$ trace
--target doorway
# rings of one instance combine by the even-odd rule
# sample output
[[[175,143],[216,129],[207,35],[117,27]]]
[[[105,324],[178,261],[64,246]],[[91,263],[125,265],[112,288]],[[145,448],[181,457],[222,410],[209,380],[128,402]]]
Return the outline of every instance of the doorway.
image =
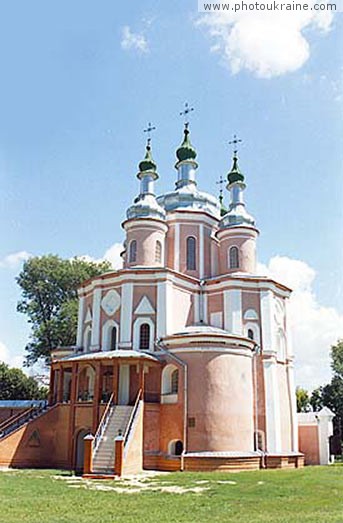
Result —
[[[88,429],[83,429],[79,431],[79,432],[76,439],[75,460],[75,471],[78,475],[83,473],[84,459],[84,439],[86,435],[90,434],[90,430]]]
[[[129,401],[130,378],[130,365],[126,364],[119,365],[119,376],[118,399],[118,405],[128,405]]]

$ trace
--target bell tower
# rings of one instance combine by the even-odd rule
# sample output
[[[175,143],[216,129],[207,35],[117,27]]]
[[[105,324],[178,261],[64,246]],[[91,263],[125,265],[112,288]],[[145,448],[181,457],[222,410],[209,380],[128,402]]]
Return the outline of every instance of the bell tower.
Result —
[[[230,193],[230,202],[228,210],[222,217],[219,223],[219,229],[217,233],[217,237],[220,243],[219,248],[219,274],[224,274],[237,272],[250,273],[255,273],[256,269],[256,240],[259,233],[255,225],[255,219],[247,212],[244,200],[244,191],[246,187],[244,176],[238,167],[237,144],[241,141],[234,135],[234,140],[230,143],[234,144],[233,159],[232,167],[227,176],[228,183],[227,188]]]

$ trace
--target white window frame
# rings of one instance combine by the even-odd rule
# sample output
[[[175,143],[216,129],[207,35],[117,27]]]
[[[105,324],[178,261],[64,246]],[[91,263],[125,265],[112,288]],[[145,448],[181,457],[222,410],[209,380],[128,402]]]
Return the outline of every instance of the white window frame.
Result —
[[[150,330],[149,351],[153,352],[154,348],[155,334],[155,325],[153,321],[150,317],[140,317],[135,320],[133,327],[133,349],[139,351],[140,349],[140,328],[142,324],[146,323],[150,326]]]
[[[102,331],[102,351],[108,351],[112,350],[111,347],[111,338],[112,328],[115,327],[116,329],[116,345],[115,350],[119,349],[118,348],[119,336],[119,325],[114,320],[110,319],[103,324]]]

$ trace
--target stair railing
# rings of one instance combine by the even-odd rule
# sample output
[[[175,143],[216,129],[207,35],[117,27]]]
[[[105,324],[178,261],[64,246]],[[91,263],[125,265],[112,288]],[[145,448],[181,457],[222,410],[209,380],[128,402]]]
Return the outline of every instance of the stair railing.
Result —
[[[129,436],[129,435],[131,431],[136,414],[138,410],[140,401],[142,398],[142,389],[140,389],[137,395],[134,406],[129,419],[125,432],[123,436],[124,440],[124,448],[128,440]]]
[[[46,404],[39,407],[32,407],[14,419],[8,421],[8,422],[1,425],[0,435],[0,439],[6,436],[26,423],[30,421],[36,417],[47,409],[47,405]]]
[[[94,438],[93,445],[93,455],[97,451],[104,432],[111,412],[111,408],[113,404],[114,393],[112,393],[110,397],[109,401],[108,401],[97,430]]]

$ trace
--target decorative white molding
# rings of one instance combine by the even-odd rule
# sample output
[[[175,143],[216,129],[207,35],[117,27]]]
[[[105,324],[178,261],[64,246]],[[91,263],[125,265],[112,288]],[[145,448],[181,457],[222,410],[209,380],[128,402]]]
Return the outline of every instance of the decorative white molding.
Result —
[[[80,347],[82,346],[83,338],[83,321],[85,305],[85,300],[84,296],[79,298],[78,309],[78,319],[77,336],[76,346]]]
[[[145,281],[147,285],[156,283],[167,280],[176,285],[180,285],[185,288],[192,290],[197,289],[198,281],[189,275],[180,275],[176,273],[171,269],[162,268],[155,268],[153,272],[147,272],[145,268],[139,272],[139,268],[135,273],[126,269],[117,272],[114,277],[103,280],[94,279],[84,288],[80,292],[80,296],[87,296],[98,285],[107,288],[110,286],[119,285],[129,282],[137,282],[143,286]],[[206,287],[208,291],[218,292],[232,288],[239,288],[243,291],[254,292],[271,291],[276,295],[282,297],[289,297],[291,291],[280,288],[276,282],[267,279],[263,277],[250,277],[246,275],[231,274],[221,281],[217,280],[223,276],[216,276],[206,280]]]
[[[261,304],[261,316],[262,338],[263,352],[275,352],[273,335],[274,331],[273,326],[273,293],[269,290],[267,291],[262,291],[260,296]]]
[[[288,391],[290,395],[290,408],[291,412],[290,413],[292,433],[292,452],[298,452],[298,424],[297,415],[296,396],[296,392],[293,366],[290,364],[288,364],[287,367]]]
[[[202,296],[203,318],[203,320],[206,325],[208,322],[208,294],[204,292]]]
[[[83,333],[83,340],[82,345],[84,349],[85,352],[87,352],[90,350],[91,344],[91,338],[92,330],[90,325],[87,325]]]
[[[204,275],[204,226],[203,224],[199,224],[199,278],[202,279]]]
[[[100,305],[101,301],[102,289],[100,288],[95,288],[93,294],[93,301],[92,310],[93,314],[92,325],[92,338],[91,345],[93,350],[99,349],[100,339]]]
[[[93,322],[92,321],[92,315],[90,307],[88,307],[87,310],[84,322],[85,324]]]
[[[101,302],[101,306],[104,311],[108,316],[112,316],[119,308],[120,307],[121,299],[119,293],[115,290],[112,289],[107,292],[103,298]]]
[[[273,359],[263,360],[264,373],[265,393],[266,424],[267,446],[267,451],[270,453],[278,453],[282,451],[281,436],[280,400],[279,395],[277,368],[277,364],[274,358]]]
[[[147,296],[143,296],[141,300],[136,308],[134,312],[137,316],[143,314],[147,315],[151,314],[151,315],[155,314],[155,311],[150,302],[150,301]]]
[[[223,313],[221,312],[210,313],[210,325],[214,327],[221,328],[222,330],[223,326]]]
[[[166,334],[166,282],[159,282],[157,285],[157,307],[156,330],[156,335],[158,339]]]
[[[224,292],[224,329],[233,334],[242,335],[242,293],[240,289],[231,289]]]
[[[193,294],[193,306],[194,322],[195,324],[199,323],[200,319],[200,297],[198,293],[194,293],[196,294]]]
[[[251,309],[247,309],[244,314],[244,320],[258,320],[258,315],[255,309],[249,308]]]
[[[116,329],[116,345],[115,349],[118,349],[119,335],[119,326],[114,320],[110,319],[103,324],[102,331],[102,349],[103,351],[107,351],[112,350],[111,344],[112,332],[113,327],[117,328]]]
[[[132,322],[133,294],[133,283],[124,283],[122,286],[121,310],[120,325],[120,345],[130,346],[131,342]]]
[[[155,334],[155,325],[153,321],[150,317],[140,317],[135,320],[133,327],[133,349],[139,351],[140,349],[140,328],[142,324],[148,324],[150,327],[149,352],[154,350]]]
[[[254,340],[259,346],[260,344],[260,328],[258,324],[254,322],[248,322],[244,324],[244,334],[247,338],[249,329],[252,330],[254,336]]]
[[[176,271],[180,271],[180,225],[179,223],[175,223],[174,230],[174,267]]]

